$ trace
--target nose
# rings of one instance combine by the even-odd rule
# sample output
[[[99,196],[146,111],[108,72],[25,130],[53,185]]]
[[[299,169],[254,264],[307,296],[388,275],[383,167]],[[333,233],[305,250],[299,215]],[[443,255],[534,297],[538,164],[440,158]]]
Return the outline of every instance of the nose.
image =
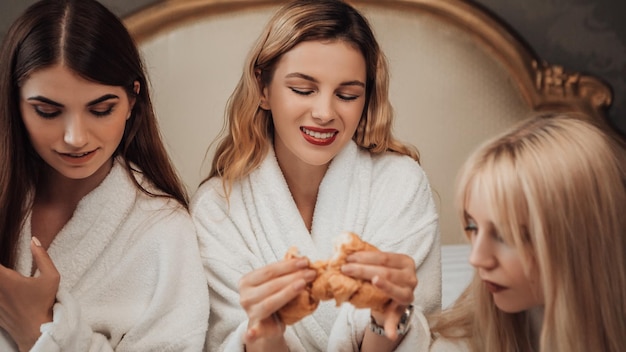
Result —
[[[333,99],[334,95],[330,95],[320,94],[315,101],[312,111],[312,116],[314,120],[323,125],[328,123],[332,121],[335,117],[335,112],[333,104]]]
[[[88,134],[83,117],[78,114],[74,114],[76,115],[69,116],[66,122],[65,130],[64,135],[64,142],[68,145],[74,148],[79,149],[83,147],[87,144],[88,140]]]
[[[497,264],[497,261],[494,255],[493,250],[493,245],[489,236],[485,234],[479,233],[472,237],[471,244],[471,251],[469,261],[471,265],[478,269],[483,269],[487,270],[495,268]]]

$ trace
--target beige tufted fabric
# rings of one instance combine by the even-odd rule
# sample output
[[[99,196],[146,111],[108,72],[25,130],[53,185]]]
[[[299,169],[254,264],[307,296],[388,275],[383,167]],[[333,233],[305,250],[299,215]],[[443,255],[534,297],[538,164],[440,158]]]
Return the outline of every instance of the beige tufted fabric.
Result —
[[[464,243],[464,239],[453,201],[455,177],[460,166],[471,150],[484,140],[528,116],[534,111],[550,109],[591,111],[602,119],[602,109],[611,104],[610,90],[593,78],[563,71],[560,67],[547,65],[533,55],[493,18],[465,1],[451,0],[386,1],[352,1],[369,19],[390,63],[391,73],[391,97],[396,113],[395,133],[401,139],[418,147],[424,168],[429,177],[439,207],[443,244]],[[225,103],[240,77],[245,56],[271,14],[284,1],[238,0],[172,0],[159,3],[125,19],[127,25],[140,43],[151,79],[157,113],[168,148],[191,193],[208,172],[212,150],[206,155],[207,149],[222,127]]]

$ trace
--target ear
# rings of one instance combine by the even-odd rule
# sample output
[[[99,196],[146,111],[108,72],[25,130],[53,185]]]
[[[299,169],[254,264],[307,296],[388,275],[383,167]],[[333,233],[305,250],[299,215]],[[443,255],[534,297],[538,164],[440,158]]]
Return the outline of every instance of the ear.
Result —
[[[138,96],[140,91],[140,85],[139,81],[134,81],[133,85],[133,89],[134,95],[130,97],[129,98],[129,105],[130,109],[129,110],[129,114],[127,118],[127,120],[130,118],[132,111],[136,102],[136,96]]]
[[[268,91],[267,87],[265,87],[262,81],[262,73],[261,69],[256,68],[258,69],[255,69],[255,75],[260,92],[261,92],[259,106],[261,109],[269,111],[271,109],[268,100]]]

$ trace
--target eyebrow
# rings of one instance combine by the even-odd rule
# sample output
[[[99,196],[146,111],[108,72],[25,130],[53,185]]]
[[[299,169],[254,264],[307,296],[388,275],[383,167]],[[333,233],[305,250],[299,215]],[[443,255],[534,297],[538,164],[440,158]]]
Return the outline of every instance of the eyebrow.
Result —
[[[64,105],[47,98],[42,96],[33,96],[35,97],[30,97],[26,100],[30,101],[34,101],[32,100],[38,101],[55,106],[60,107],[64,107]],[[112,94],[107,94],[102,96],[87,103],[87,106],[92,106],[105,101],[112,99],[119,99],[119,96]]]
[[[314,83],[319,83],[319,81],[313,77],[302,73],[296,72],[292,73],[290,73],[285,76],[285,78],[301,78],[310,81]],[[343,82],[339,85],[344,86],[360,86],[364,88],[365,88],[365,83],[362,82],[358,80],[352,80],[354,81],[349,81]]]

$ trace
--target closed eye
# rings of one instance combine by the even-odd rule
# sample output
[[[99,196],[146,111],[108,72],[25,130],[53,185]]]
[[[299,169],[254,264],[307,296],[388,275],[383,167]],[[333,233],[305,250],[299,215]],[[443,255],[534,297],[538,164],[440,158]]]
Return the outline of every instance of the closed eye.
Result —
[[[103,109],[90,109],[90,111],[94,116],[99,117],[104,117],[109,115],[113,112],[114,108],[113,104]]]
[[[361,96],[355,95],[349,95],[341,94],[337,94],[337,98],[338,96],[341,100],[348,101],[352,101],[357,99]]]
[[[56,117],[60,115],[61,114],[61,110],[54,108],[49,108],[41,106],[34,106],[34,109],[37,114],[41,117],[47,119],[51,119]]]
[[[289,88],[295,93],[300,95],[307,96],[313,93],[313,90],[299,89],[291,87]]]

